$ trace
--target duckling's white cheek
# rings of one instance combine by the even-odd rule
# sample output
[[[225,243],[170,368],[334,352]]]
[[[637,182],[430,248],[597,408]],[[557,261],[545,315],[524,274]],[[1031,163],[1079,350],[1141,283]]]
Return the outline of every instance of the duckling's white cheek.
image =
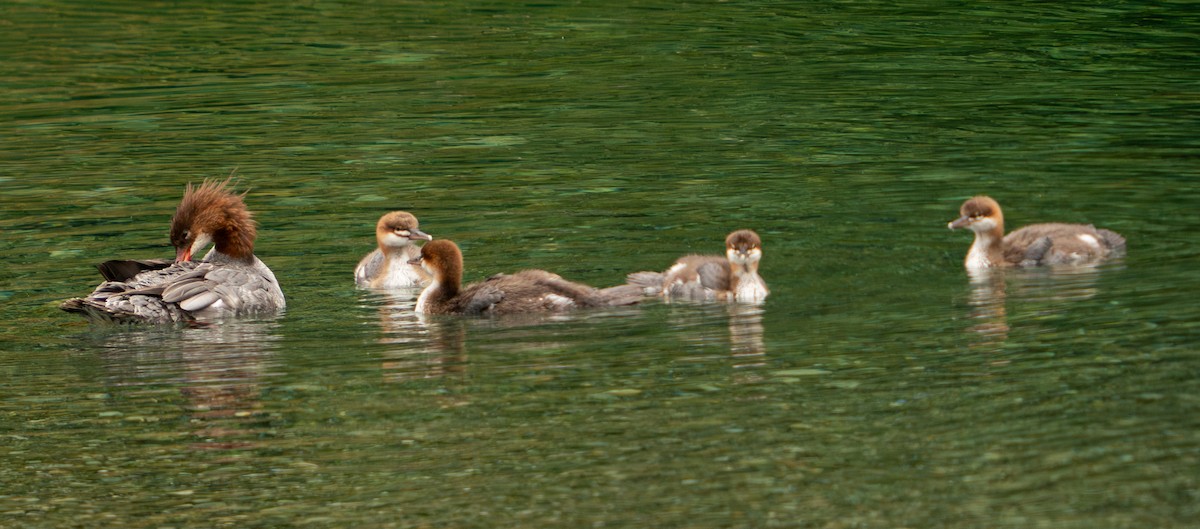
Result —
[[[984,231],[990,231],[994,229],[996,225],[994,220],[989,217],[980,219],[974,222],[970,225],[970,229],[977,232]]]
[[[383,236],[383,242],[386,246],[393,247],[405,246],[411,242],[406,236],[405,238],[390,232]]]
[[[686,267],[686,265],[682,263],[677,263],[670,267],[664,275],[672,275],[677,273]]]
[[[748,261],[756,262],[760,260],[762,256],[762,252],[760,248],[756,248],[751,250]]]

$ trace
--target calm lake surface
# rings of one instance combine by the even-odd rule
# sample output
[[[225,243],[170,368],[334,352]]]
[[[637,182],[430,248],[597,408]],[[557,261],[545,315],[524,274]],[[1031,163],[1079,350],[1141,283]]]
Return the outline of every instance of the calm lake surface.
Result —
[[[1012,2],[988,7],[959,2],[689,3],[605,4],[490,2],[119,3],[32,1],[0,8],[0,527],[517,527],[1110,528],[1195,527],[1200,519],[1200,96],[1200,10],[1191,2]],[[352,268],[373,246],[374,221],[395,208],[412,211],[428,233],[462,245],[469,281],[534,266],[598,286],[618,284],[627,272],[663,269],[686,252],[720,253],[727,232],[753,227],[765,240],[762,274],[773,291],[762,307],[648,302],[639,307],[519,320],[418,319],[411,294],[355,290]],[[203,328],[95,327],[57,309],[63,299],[88,293],[100,280],[92,265],[106,259],[171,257],[166,228],[186,183],[235,173],[261,228],[256,253],[275,270],[290,301],[283,317]],[[971,235],[946,229],[965,197],[987,193],[1003,203],[1010,228],[1043,221],[1092,222],[1129,238],[1129,256],[1094,269],[1013,271],[973,281],[961,266]]]

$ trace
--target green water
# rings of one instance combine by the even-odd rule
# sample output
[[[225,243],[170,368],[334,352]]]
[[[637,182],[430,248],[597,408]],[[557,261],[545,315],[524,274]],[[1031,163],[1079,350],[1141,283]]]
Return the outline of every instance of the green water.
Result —
[[[0,527],[1194,527],[1200,516],[1200,315],[1195,231],[1200,228],[1200,9],[1190,2],[1010,3],[987,7],[956,2],[694,3],[302,3],[298,4],[27,2],[0,5],[0,443]],[[718,252],[729,230],[753,227],[765,240],[762,272],[773,293],[762,308],[649,303],[637,308],[508,321],[415,318],[408,298],[355,290],[352,267],[371,247],[375,219],[393,208],[415,212],[425,231],[463,246],[469,280],[534,266],[599,286],[619,283],[627,272],[663,268],[685,252]],[[235,172],[261,227],[256,253],[275,270],[290,301],[284,317],[198,329],[94,327],[58,310],[57,304],[98,284],[92,262],[170,256],[166,225],[186,183]],[[945,229],[963,199],[981,192],[1000,199],[1011,227],[1042,221],[1093,222],[1129,238],[1129,257],[1093,270],[1014,272],[973,283],[961,267],[971,237]]]

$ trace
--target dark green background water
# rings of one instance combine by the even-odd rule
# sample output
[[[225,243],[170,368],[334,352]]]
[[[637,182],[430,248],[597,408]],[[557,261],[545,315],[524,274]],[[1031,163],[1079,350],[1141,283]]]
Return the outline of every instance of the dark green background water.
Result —
[[[0,527],[1192,527],[1200,517],[1200,283],[1195,234],[1200,225],[1200,9],[1192,2],[1011,2],[988,7],[961,2],[513,3],[174,3],[21,2],[0,8]],[[371,247],[375,219],[392,208],[413,211],[430,234],[462,244],[470,280],[533,266],[603,287],[689,252],[717,252],[731,229],[756,228],[766,241],[762,272],[773,292],[764,307],[666,305],[521,321],[416,320],[407,300],[354,290],[352,267]],[[284,318],[203,329],[111,329],[89,326],[55,307],[99,282],[91,264],[111,258],[168,257],[166,226],[185,184],[235,171],[261,226],[256,253],[276,271],[290,300]],[[1129,238],[1130,256],[1095,270],[1015,272],[973,285],[961,266],[970,235],[945,230],[964,198],[981,192],[1001,200],[1011,227],[1042,221],[1093,222]]]

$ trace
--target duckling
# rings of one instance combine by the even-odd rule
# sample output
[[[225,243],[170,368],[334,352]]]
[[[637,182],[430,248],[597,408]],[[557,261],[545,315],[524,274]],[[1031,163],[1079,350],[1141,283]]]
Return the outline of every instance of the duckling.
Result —
[[[726,239],[726,253],[724,257],[712,255],[689,255],[680,258],[665,272],[636,272],[627,277],[628,284],[642,287],[646,295],[663,296],[669,299],[685,299],[697,301],[722,301],[744,303],[762,303],[770,293],[765,282],[757,272],[763,254],[761,239],[757,233],[747,228],[730,233]]]
[[[362,258],[355,269],[355,282],[360,287],[387,289],[395,288],[418,287],[428,284],[431,278],[419,267],[412,265],[408,262],[420,256],[420,248],[413,243],[418,240],[431,241],[432,236],[418,229],[418,222],[415,216],[405,211],[393,211],[382,216],[377,223],[376,229],[377,249]]]
[[[966,269],[982,269],[994,267],[1020,267],[1093,264],[1124,253],[1126,245],[1125,238],[1115,232],[1090,225],[1058,223],[1033,224],[1004,235],[1004,217],[999,204],[992,197],[976,196],[964,202],[960,209],[960,217],[947,225],[951,229],[968,228],[976,234],[964,262]]]
[[[639,293],[617,287],[602,290],[567,280],[556,274],[542,270],[526,270],[511,274],[497,274],[481,282],[462,287],[463,259],[461,251],[456,244],[448,240],[434,240],[421,247],[420,257],[410,262],[422,267],[432,278],[432,282],[422,291],[417,301],[416,312],[428,314],[472,314],[499,315],[523,313],[561,312],[573,309],[629,305],[639,302]]]

